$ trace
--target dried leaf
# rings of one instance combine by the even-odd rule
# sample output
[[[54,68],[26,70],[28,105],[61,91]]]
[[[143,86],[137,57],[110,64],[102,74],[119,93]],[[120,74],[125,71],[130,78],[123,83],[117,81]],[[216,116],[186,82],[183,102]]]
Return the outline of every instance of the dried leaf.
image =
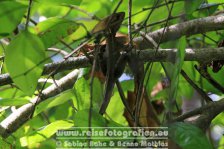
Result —
[[[143,127],[157,127],[159,126],[159,122],[155,114],[154,108],[153,107],[149,101],[146,97],[144,97],[142,103],[141,107],[140,108],[139,124]],[[127,101],[132,113],[133,113],[135,108],[136,102],[136,93],[134,92],[128,91],[128,94]],[[125,109],[124,115],[129,124],[129,126],[133,127],[134,126],[134,122],[129,113]]]

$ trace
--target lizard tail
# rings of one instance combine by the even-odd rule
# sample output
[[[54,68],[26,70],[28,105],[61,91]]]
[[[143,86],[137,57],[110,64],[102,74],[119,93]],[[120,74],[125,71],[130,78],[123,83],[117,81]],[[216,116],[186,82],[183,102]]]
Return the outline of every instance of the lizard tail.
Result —
[[[115,81],[114,79],[109,77],[107,81],[106,86],[104,97],[103,102],[100,109],[99,113],[102,115],[104,114],[106,110],[108,105],[109,105],[110,99],[112,95],[114,86],[115,85]]]

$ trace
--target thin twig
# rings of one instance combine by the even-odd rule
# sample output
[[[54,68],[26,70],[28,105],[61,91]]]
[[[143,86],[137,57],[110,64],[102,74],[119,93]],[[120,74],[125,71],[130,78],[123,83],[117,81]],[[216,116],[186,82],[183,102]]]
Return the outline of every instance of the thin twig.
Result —
[[[123,1],[124,0],[120,0],[113,12],[112,14],[116,13],[119,7]]]
[[[88,119],[88,123],[89,131],[92,132],[91,126],[92,116],[93,101],[93,89],[94,85],[93,87],[94,79],[94,75],[96,67],[97,57],[97,53],[96,51],[96,55],[93,62],[91,74],[91,78],[89,86],[90,86],[90,101],[89,112],[88,117],[89,115]],[[88,144],[90,148],[91,136],[91,135],[89,135],[88,138]]]
[[[214,40],[214,39],[210,37],[204,33],[202,33],[203,36],[209,39],[215,43],[218,44],[219,42]]]
[[[166,3],[158,4],[160,5],[155,5],[151,7],[147,8],[142,8],[142,10],[137,12],[133,14],[132,13],[132,17],[133,17],[139,14],[149,10],[159,8],[164,6],[168,4],[167,3],[170,4],[170,3],[183,1],[185,0],[177,0],[175,1],[169,1]],[[124,20],[128,19],[128,17],[124,19]],[[142,29],[142,28],[141,27],[141,29]]]
[[[88,40],[84,42],[75,49],[70,53],[63,58],[66,59],[68,58],[78,51],[88,43],[93,40],[92,38],[92,40]]]
[[[127,101],[126,100],[123,90],[119,81],[117,79],[116,84],[117,88],[120,96],[123,103],[123,104],[127,110],[127,111],[132,118],[134,121],[135,119],[135,118],[131,111],[130,106],[129,106]]]
[[[38,23],[32,19],[30,17],[29,22],[34,23],[32,24],[36,26]],[[26,14],[25,16],[24,14],[24,18],[27,18]]]
[[[43,118],[44,119],[47,121],[47,124],[50,124],[51,122],[48,116],[45,112],[42,112],[41,115]]]
[[[72,51],[73,51],[73,48],[71,46],[61,39],[58,40],[69,49]]]
[[[69,54],[69,53],[64,50],[59,49],[55,48],[49,48],[46,50],[50,51],[54,51],[55,52],[60,53],[65,56]]]
[[[77,6],[73,5],[62,5],[68,7],[69,7],[69,8],[77,10],[87,15],[88,16],[92,19],[100,21],[101,19],[97,17],[97,16],[92,14],[85,10]]]
[[[203,99],[207,102],[212,102],[212,99],[200,88],[194,83],[195,82],[190,79],[190,78],[182,68],[181,73],[181,74],[190,85],[196,90]]]
[[[79,56],[81,57],[72,57],[66,60],[64,60],[60,62],[56,62],[45,64],[44,69],[42,75],[47,75],[51,73],[52,72],[54,72],[54,74],[65,71],[65,70],[69,70],[81,68],[85,68],[91,66],[91,63],[88,58],[84,56]],[[205,61],[220,60],[224,60],[223,54],[224,52],[224,48],[206,48],[190,49],[188,48],[184,51],[186,51],[185,56],[185,61]],[[173,62],[177,49],[159,49],[156,56],[154,56],[155,50],[156,49],[148,49],[146,50],[138,50],[137,52],[139,56],[139,59],[144,62]],[[9,74],[10,73],[0,74],[0,86],[1,86],[13,83],[12,81],[13,77],[12,79]],[[93,59],[93,55],[90,55],[91,59]],[[216,55],[213,55],[215,51]],[[22,75],[24,74],[19,74]]]
[[[223,93],[224,93],[224,87],[211,77],[211,75],[206,71],[208,70],[201,70],[204,68],[201,69],[196,66],[195,65],[196,70],[200,73],[203,78],[204,78],[212,85],[217,89]]]
[[[132,22],[131,22],[132,8],[132,0],[129,0],[128,9],[128,17],[129,15],[128,20],[128,31],[129,43],[130,47],[133,47],[132,34],[131,26]]]
[[[157,55],[158,50],[160,47],[161,41],[164,35],[165,31],[166,30],[168,25],[169,19],[171,16],[174,4],[174,1],[171,5],[171,9],[170,7],[169,11],[166,23],[165,22],[165,27],[163,29],[162,34],[159,39],[156,49],[155,55]],[[169,101],[171,108],[173,105],[174,102],[175,104],[175,106],[176,104],[177,106],[176,101],[177,100],[171,99]],[[150,69],[152,69],[153,63],[152,64],[152,65]],[[172,113],[168,111],[168,115],[170,113]],[[168,7],[169,7],[167,3],[166,2],[167,6]],[[146,68],[146,73],[148,71]],[[167,110],[172,110],[170,109],[169,109]]]
[[[155,2],[153,7],[150,11],[147,17],[144,22],[142,27],[145,27],[149,19],[153,12],[156,8],[157,5],[159,4],[160,0],[156,0],[156,2]],[[145,31],[146,31],[146,30],[145,29]]]
[[[41,98],[37,97],[32,98],[31,103],[26,104],[16,110],[16,112],[11,114],[5,119],[0,123],[0,135],[5,138],[12,134],[15,131],[19,128],[26,122],[29,120],[30,113],[34,112],[33,111],[34,103],[40,104],[39,103],[52,97],[58,94],[57,88],[54,84],[50,86],[42,91]],[[79,74],[79,70],[75,70],[65,76],[59,80],[58,84],[63,90],[64,91],[71,88],[76,80]]]
[[[58,84],[54,77],[54,75],[50,76],[52,77],[53,82],[57,88],[58,91],[61,92],[62,92],[62,90]],[[46,79],[46,81],[47,81],[47,80]]]
[[[30,18],[30,14],[31,10],[32,0],[29,0],[29,3],[27,15],[25,27],[27,30],[29,22]]]
[[[153,64],[152,62],[152,66],[150,62],[146,65],[146,67],[145,72],[142,80],[140,80],[140,83],[137,89],[136,104],[135,120],[135,125],[137,124],[139,119],[138,118],[140,114],[141,106],[143,101],[144,89],[144,83],[145,77],[147,73],[149,67],[150,67],[150,71],[148,77],[147,76],[147,80],[146,84],[148,82],[150,74],[152,69]],[[154,47],[157,47],[157,43],[152,41],[155,41],[150,37],[149,36],[147,37],[144,36],[147,35],[142,33],[144,32],[140,31],[141,36],[145,37],[146,38],[148,42],[152,42],[153,45],[154,43]],[[152,9],[151,12],[149,14],[147,19],[149,19],[149,17],[152,13]],[[145,23],[147,22],[146,20]],[[137,25],[136,27],[138,28]]]

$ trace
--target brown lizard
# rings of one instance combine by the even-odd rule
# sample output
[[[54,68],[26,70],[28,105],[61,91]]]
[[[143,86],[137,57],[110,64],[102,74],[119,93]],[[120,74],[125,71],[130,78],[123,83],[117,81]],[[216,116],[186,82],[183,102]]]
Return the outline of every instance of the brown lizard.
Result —
[[[92,31],[93,34],[99,34],[101,37],[100,32],[104,34],[106,38],[106,44],[105,51],[102,53],[101,68],[102,71],[106,77],[106,82],[104,96],[103,102],[99,112],[100,114],[104,114],[111,98],[113,90],[115,83],[120,76],[123,72],[125,65],[125,61],[124,63],[122,59],[120,60],[121,55],[119,51],[119,45],[117,41],[116,43],[115,37],[116,33],[120,27],[121,24],[124,18],[125,14],[124,12],[120,12],[118,13],[114,13],[101,21],[96,25]]]

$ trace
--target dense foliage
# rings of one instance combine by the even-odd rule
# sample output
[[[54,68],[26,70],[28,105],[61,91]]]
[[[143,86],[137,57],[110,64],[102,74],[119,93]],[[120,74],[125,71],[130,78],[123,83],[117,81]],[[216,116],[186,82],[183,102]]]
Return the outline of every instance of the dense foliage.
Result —
[[[117,12],[125,12],[125,17],[119,30],[119,34],[128,41],[128,23],[129,17],[128,0],[123,0],[119,6],[119,0],[21,0],[1,0],[0,5],[0,73],[0,115],[1,127],[3,127],[5,121],[10,114],[17,113],[17,109],[35,100],[33,108],[29,115],[25,115],[26,121],[7,135],[3,134],[4,129],[0,128],[0,147],[7,148],[13,147],[36,148],[55,148],[56,132],[61,129],[68,129],[72,127],[89,127],[91,118],[91,127],[130,127],[134,124],[127,112],[121,99],[119,90],[115,85],[109,105],[104,115],[98,114],[104,97],[106,75],[96,69],[93,76],[91,64],[86,61],[72,65],[68,63],[62,66],[56,65],[69,59],[67,55],[88,40],[87,49],[81,50],[70,56],[72,62],[72,57],[83,59],[92,54],[96,43],[96,36],[92,35],[92,30],[96,24],[109,15],[118,7]],[[169,122],[182,114],[183,101],[199,99],[202,94],[206,96],[209,93],[217,96],[217,100],[222,99],[223,95],[224,79],[223,61],[213,61],[201,63],[205,60],[185,61],[185,49],[189,48],[194,49],[213,48],[221,47],[224,45],[218,45],[224,38],[224,22],[218,31],[214,26],[210,26],[208,31],[198,31],[197,35],[189,31],[180,38],[176,39],[174,35],[168,37],[169,41],[163,42],[157,41],[157,49],[177,49],[176,55],[171,55],[173,61],[162,59],[146,60],[144,64],[145,71],[144,84],[145,95],[142,99],[144,104],[140,109],[139,122],[141,126],[150,127],[169,126],[169,138],[183,148],[212,148],[211,141],[215,147],[223,145],[223,136],[219,137],[218,141],[213,138],[208,139],[202,129],[188,123],[174,121],[173,123]],[[143,46],[136,42],[136,37],[143,37],[142,32],[153,32],[168,26],[193,20],[213,16],[224,15],[224,1],[218,0],[132,0],[132,10],[131,25],[134,49]],[[135,104],[132,100],[136,96],[136,76],[127,64],[124,72],[119,81],[126,99],[132,110]],[[222,110],[219,115],[212,119],[211,125],[207,131],[211,131],[216,128],[222,129],[224,125]],[[72,86],[60,86],[60,79],[67,76],[72,70],[75,75],[70,82]],[[213,84],[203,76],[203,72],[196,69],[195,65],[200,69],[204,66],[206,71],[217,84]],[[187,75],[202,92],[201,94],[190,84],[183,75],[183,70]],[[207,103],[202,98],[200,106],[187,107],[191,110]],[[47,91],[52,85],[57,87],[51,93]],[[136,24],[141,29],[135,29]],[[35,99],[45,99],[40,102]],[[209,121],[202,121],[209,125]],[[127,48],[129,43],[124,43]],[[154,49],[150,46],[146,49]],[[8,77],[7,81],[3,80]]]

